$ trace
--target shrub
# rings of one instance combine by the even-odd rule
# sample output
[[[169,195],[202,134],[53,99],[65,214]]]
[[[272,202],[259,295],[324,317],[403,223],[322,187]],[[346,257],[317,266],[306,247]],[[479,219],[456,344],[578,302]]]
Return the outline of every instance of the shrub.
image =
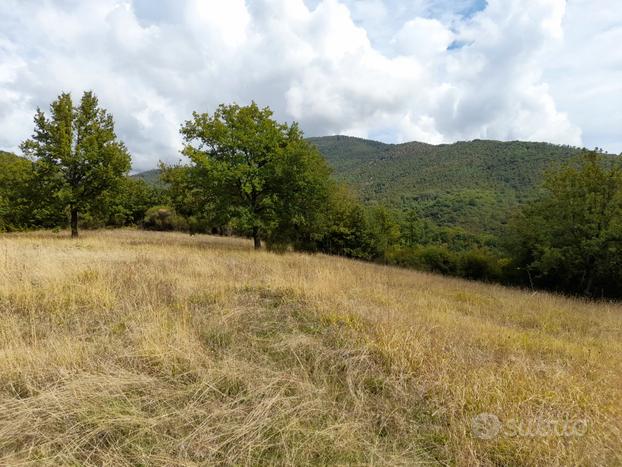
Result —
[[[430,245],[428,246],[418,247],[415,252],[416,261],[418,262],[422,269],[432,272],[437,272],[442,274],[457,275],[459,271],[459,258],[457,254],[450,251],[447,247],[439,245]]]
[[[185,231],[188,230],[188,223],[185,218],[179,216],[173,208],[166,206],[157,206],[147,210],[143,224],[143,227],[148,230],[168,231],[177,230]]]
[[[459,275],[468,279],[483,280],[487,281],[501,279],[501,271],[498,260],[488,252],[484,250],[476,249],[478,250],[471,250],[464,253],[460,256],[460,268]]]

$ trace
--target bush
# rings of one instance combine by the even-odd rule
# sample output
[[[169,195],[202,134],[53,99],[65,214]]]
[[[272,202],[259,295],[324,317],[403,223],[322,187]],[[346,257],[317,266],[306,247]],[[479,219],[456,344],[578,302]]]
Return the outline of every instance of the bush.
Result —
[[[458,275],[460,271],[460,256],[449,250],[446,246],[438,245],[431,245],[411,247],[402,245],[390,247],[386,253],[386,258],[388,263],[417,269],[451,275]]]
[[[457,254],[450,251],[447,247],[438,245],[428,245],[430,246],[417,247],[415,253],[417,260],[422,269],[432,272],[435,272],[448,275],[458,275],[459,269],[459,258]]]
[[[180,231],[188,231],[188,223],[185,218],[179,216],[173,208],[166,206],[157,206],[147,210],[143,224],[143,227],[148,230],[169,231],[177,230]]]
[[[488,281],[501,279],[501,269],[498,260],[488,252],[484,250],[471,250],[464,253],[460,256],[460,267],[459,276],[471,279]]]
[[[208,220],[201,216],[190,216],[187,220],[188,230],[191,235],[198,234],[220,234],[221,232],[214,228]]]
[[[415,248],[403,245],[395,245],[390,247],[389,247],[385,253],[385,257],[388,263],[406,267],[412,267],[416,268],[420,266]]]

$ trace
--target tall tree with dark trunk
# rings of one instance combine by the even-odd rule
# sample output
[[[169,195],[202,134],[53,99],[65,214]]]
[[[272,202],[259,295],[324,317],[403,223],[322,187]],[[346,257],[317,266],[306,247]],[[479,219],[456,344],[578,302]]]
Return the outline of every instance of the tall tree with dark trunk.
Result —
[[[282,244],[298,242],[310,234],[316,216],[327,196],[330,170],[317,150],[305,141],[297,124],[278,123],[272,117],[272,111],[268,108],[260,108],[254,103],[248,106],[222,105],[212,115],[193,113],[193,119],[185,123],[181,130],[186,143],[183,152],[193,163],[188,170],[187,181],[194,191],[199,191],[209,207],[211,217],[219,224],[232,223],[236,231],[246,231],[252,238],[256,249],[261,248],[263,239]]]
[[[97,97],[91,92],[85,92],[78,107],[74,107],[70,93],[63,93],[50,106],[50,119],[39,108],[34,118],[35,126],[33,136],[21,145],[22,151],[34,161],[35,177],[44,182],[50,194],[58,204],[69,211],[72,237],[78,237],[79,216],[97,202],[107,191],[112,190],[130,169],[131,158],[124,144],[119,141],[115,133],[113,117],[104,109],[100,108]]]

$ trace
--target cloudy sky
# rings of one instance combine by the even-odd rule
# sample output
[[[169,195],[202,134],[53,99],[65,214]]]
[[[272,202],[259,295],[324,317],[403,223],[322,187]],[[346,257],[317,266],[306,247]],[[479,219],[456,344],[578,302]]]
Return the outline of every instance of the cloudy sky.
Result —
[[[212,112],[218,103],[256,103],[270,106],[280,120],[299,121],[307,136],[346,134],[393,142],[416,140],[437,143],[476,139],[533,140],[603,148],[614,153],[622,153],[622,0],[285,0],[0,0],[0,149],[13,150],[32,132],[32,117],[36,107],[46,108],[62,89],[78,95],[84,90],[94,89],[102,105],[114,113],[118,133],[132,152],[136,171],[155,167],[159,159],[169,162],[179,159],[179,126],[195,110]]]

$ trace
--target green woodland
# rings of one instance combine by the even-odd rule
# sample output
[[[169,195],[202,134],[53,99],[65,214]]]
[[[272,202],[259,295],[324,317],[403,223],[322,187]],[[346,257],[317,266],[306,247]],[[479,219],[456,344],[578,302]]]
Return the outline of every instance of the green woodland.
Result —
[[[309,139],[327,159],[334,169],[336,178],[355,188],[363,202],[380,202],[398,210],[417,209],[423,217],[441,226],[460,226],[474,232],[500,233],[512,210],[518,205],[527,202],[535,197],[545,170],[560,165],[582,152],[577,148],[544,143],[484,141],[480,140],[435,146],[416,142],[393,145],[342,136]]]
[[[23,157],[0,151],[0,231],[71,228],[72,236],[78,238],[80,229],[133,226],[138,228],[252,237],[256,248],[320,252],[451,275],[595,298],[622,296],[622,167],[619,156],[546,143],[482,141],[435,145],[414,142],[396,145],[343,136],[306,139],[298,125],[276,122],[270,109],[257,106],[221,105],[211,113],[194,113],[180,126],[186,162],[130,176],[131,155],[115,133],[113,116],[101,107],[93,92],[85,92],[78,103],[64,92],[51,104],[48,112],[36,111],[32,136],[21,145]]]

